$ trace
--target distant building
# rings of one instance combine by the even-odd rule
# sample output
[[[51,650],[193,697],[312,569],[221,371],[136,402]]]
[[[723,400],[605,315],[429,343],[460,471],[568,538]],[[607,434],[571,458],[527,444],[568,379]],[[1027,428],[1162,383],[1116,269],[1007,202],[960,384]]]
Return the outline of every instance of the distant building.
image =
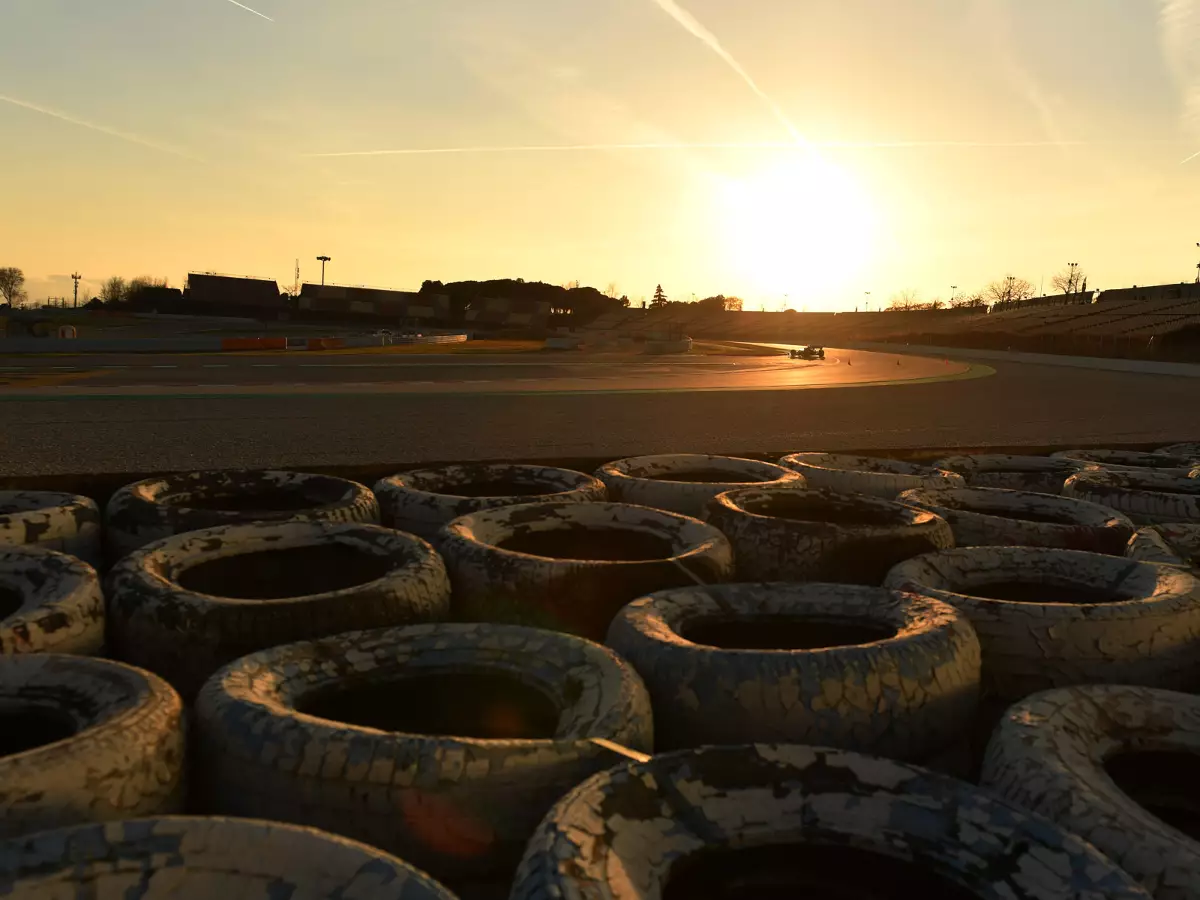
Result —
[[[276,281],[265,279],[193,272],[188,274],[184,297],[189,303],[228,309],[283,310],[285,305]]]
[[[1097,303],[1109,303],[1118,302],[1125,304],[1150,301],[1156,303],[1177,300],[1181,302],[1200,300],[1200,284],[1189,282],[1143,286],[1102,291],[1098,299]]]
[[[464,318],[467,323],[515,327],[532,326],[544,327],[550,316],[551,304],[547,302],[513,298],[481,298],[470,301],[470,308],[465,311]]]
[[[444,324],[449,322],[451,310],[449,297],[440,294],[422,293],[328,284],[324,285],[304,283],[295,303],[297,311],[304,311],[359,315],[392,319],[408,319],[420,322]]]

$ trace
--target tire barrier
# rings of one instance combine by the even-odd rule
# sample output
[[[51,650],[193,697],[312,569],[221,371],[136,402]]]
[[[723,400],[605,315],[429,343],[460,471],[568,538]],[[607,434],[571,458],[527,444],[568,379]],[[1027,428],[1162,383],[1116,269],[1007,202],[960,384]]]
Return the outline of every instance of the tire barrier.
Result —
[[[1020,547],[972,547],[927,554],[896,565],[884,582],[890,588],[911,591],[949,603],[967,615],[979,636],[983,653],[983,684],[986,693],[1008,702],[1039,690],[1088,683],[1121,683],[1173,688],[1191,685],[1200,674],[1200,580],[1183,569],[1081,551]]]
[[[43,491],[0,491],[0,546],[36,545],[75,556],[94,566],[101,565],[101,517],[98,505],[89,498],[66,493]]]
[[[99,655],[105,648],[105,605],[99,579],[94,569],[76,557],[36,547],[0,547],[0,655],[48,652],[81,655]]]
[[[452,893],[406,863],[373,848],[312,829],[271,822],[218,818],[167,816],[99,825],[85,825],[39,833],[12,842],[0,852],[0,895],[18,897],[136,897],[142,900],[208,900],[212,898],[404,898],[408,900],[456,900]]]
[[[161,674],[189,700],[214,671],[236,658],[270,646],[353,630],[443,620],[449,615],[449,584],[443,562],[427,543],[411,535],[373,525],[293,522],[225,526],[177,535],[135,551],[117,564],[108,577],[109,637],[117,657]]]
[[[1114,472],[1131,472],[1136,473],[1151,472],[1186,477],[1196,465],[1195,461],[1181,456],[1168,456],[1160,451],[1152,453],[1146,452],[1111,450],[1068,450],[1051,454],[1051,458],[1069,459],[1093,465]]]
[[[437,544],[440,530],[455,518],[485,509],[539,502],[585,502],[604,501],[607,497],[605,486],[594,477],[568,469],[531,465],[501,464],[467,464],[404,472],[381,480],[373,488],[379,503],[383,524],[415,534]]]
[[[655,712],[655,746],[659,750],[774,740],[789,743],[829,746],[918,761],[947,748],[969,728],[976,712],[980,673],[980,645],[966,617],[944,602],[875,588],[841,584],[723,584],[668,590],[634,601],[621,611],[611,625],[606,643],[636,668],[650,692]]]
[[[1139,530],[1127,546],[1126,556],[1143,561],[1190,567],[1195,574],[1200,574],[1200,523],[1192,524],[1169,524],[1157,526],[1148,526]]]
[[[985,488],[948,488],[944,489],[917,489],[901,493],[898,501],[935,513],[949,523],[954,535],[955,546],[1025,546],[1080,550],[1117,555],[1122,555],[1135,530],[1133,523],[1124,516],[1107,507],[1076,499],[1030,492]]]
[[[383,848],[440,877],[469,878],[510,872],[541,817],[564,792],[588,776],[630,758],[623,748],[650,750],[653,728],[648,694],[634,671],[610,650],[571,636],[512,626],[445,624],[351,633],[314,642],[285,645],[240,659],[214,676],[199,695],[196,710],[208,795],[221,813],[273,818],[324,828]]]
[[[0,839],[78,823],[112,820],[180,811],[183,800],[184,770],[183,707],[179,696],[161,679],[148,672],[110,661],[55,654],[31,654],[0,657]]]
[[[329,476],[269,470],[237,470],[179,473],[141,481],[117,490],[105,508],[107,548],[113,561],[149,543],[179,533],[212,527],[258,521],[295,522],[317,521],[379,523],[379,507],[371,491],[359,483]]]
[[[767,489],[748,488],[726,492],[710,502],[705,520],[722,531],[732,543],[739,581],[813,581],[879,585],[893,565],[916,555],[955,546],[950,525],[935,514],[872,496],[782,487]]]
[[[625,765],[592,777],[559,800],[534,834],[513,884],[512,900],[591,897],[595,898],[780,896],[904,898],[928,897],[1081,900],[1149,900],[1147,892],[1086,842],[1038,817],[957,779],[894,761],[837,750],[791,745],[714,747],[660,755],[645,763]]]
[[[649,507],[701,518],[709,501],[719,494],[740,488],[790,485],[804,487],[803,476],[776,464],[741,458],[696,454],[662,454],[627,458],[608,463],[597,470],[596,475],[606,486],[613,501]]]
[[[1200,442],[1183,442],[1162,447],[1155,451],[1156,454],[1162,454],[1167,456],[1182,457],[1186,458],[1192,461],[1195,465],[1200,466]]]
[[[1064,496],[1084,500],[1106,506],[1125,515],[1136,525],[1151,525],[1179,522],[1200,523],[1200,479],[1152,471],[1135,472],[1131,471],[1087,470],[1069,478],[1064,487]]]
[[[804,475],[809,487],[847,493],[863,493],[891,500],[905,490],[922,487],[966,486],[962,475],[936,468],[892,459],[823,453],[805,452],[792,454],[781,458],[780,464]]]
[[[976,454],[945,457],[932,464],[937,468],[951,471],[963,476],[970,487],[1006,489],[1056,495],[1061,493],[1066,479],[1090,464],[1074,460],[1045,457],[1001,454]]]
[[[485,510],[457,519],[445,529],[440,547],[451,579],[455,617],[460,620],[506,622],[544,627],[603,641],[612,618],[622,606],[636,598],[668,587],[729,581],[733,574],[733,551],[727,538],[711,525],[681,515],[645,507],[612,503],[546,503]]]
[[[1196,750],[1200,743],[1200,698],[1186,694],[1128,686],[1100,685],[1049,691],[1033,695],[1009,710],[987,746],[982,784],[1012,802],[1051,818],[1061,827],[1089,842],[1140,882],[1159,900],[1191,900],[1200,895],[1200,837],[1195,813],[1200,804],[1194,775]]]

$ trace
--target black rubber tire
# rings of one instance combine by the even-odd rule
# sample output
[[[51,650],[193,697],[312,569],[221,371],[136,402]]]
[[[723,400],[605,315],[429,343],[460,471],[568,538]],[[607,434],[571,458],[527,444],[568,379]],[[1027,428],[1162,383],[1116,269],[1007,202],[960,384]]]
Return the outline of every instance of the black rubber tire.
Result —
[[[560,795],[583,779],[628,757],[620,749],[650,750],[653,728],[649,696],[634,670],[608,649],[570,636],[512,626],[445,624],[352,633],[314,642],[285,645],[243,658],[215,675],[201,693],[195,706],[208,790],[217,812],[258,816],[316,826],[381,847],[445,879],[460,879],[511,871],[539,819]],[[339,684],[351,688],[400,684],[407,678],[466,673],[513,678],[544,697],[558,717],[552,736],[491,739],[401,732],[334,721],[300,711]],[[446,829],[444,835],[426,833],[433,828]]]
[[[1194,461],[1185,457],[1169,456],[1161,452],[1149,452],[1114,450],[1066,450],[1051,454],[1051,458],[1060,458],[1073,460],[1114,472],[1153,473],[1186,477],[1196,465]]]
[[[1149,900],[1149,894],[1091,846],[1048,821],[954,778],[898,762],[844,751],[805,746],[763,745],[716,747],[659,755],[645,763],[624,765],[591,778],[560,799],[534,834],[513,884],[511,900],[561,900],[566,897],[629,900],[646,897],[867,896],[887,900],[926,897],[977,897],[989,900]],[[734,870],[732,883],[728,874],[699,867],[724,862]],[[711,889],[686,890],[708,874]],[[851,893],[859,880],[866,880],[874,890]],[[927,879],[919,888],[902,883],[915,875]],[[766,866],[754,856],[775,849]]]
[[[1127,545],[1126,555],[1133,559],[1189,567],[1196,574],[1200,575],[1200,523],[1186,524],[1179,523],[1145,527],[1139,530]]]
[[[478,463],[408,471],[381,480],[372,488],[380,505],[382,520],[385,525],[420,536],[436,545],[441,529],[454,519],[480,510],[539,502],[594,502],[608,499],[604,484],[592,476],[568,469],[531,465]],[[458,493],[468,486],[496,485],[497,494],[481,495],[477,489],[466,495]]]
[[[1172,688],[1194,685],[1200,675],[1200,579],[1179,568],[1078,551],[1020,547],[973,547],[928,554],[899,564],[888,574],[885,585],[946,601],[966,613],[978,634],[983,652],[983,682],[986,694],[1012,702],[1039,690],[1088,683],[1123,683]],[[1028,586],[1012,600],[977,596],[972,591],[1005,584]],[[1093,598],[1125,598],[1115,601],[1084,602]]]
[[[787,455],[780,460],[781,465],[803,474],[809,486],[816,489],[825,489],[843,493],[861,493],[893,500],[902,491],[920,487],[966,486],[962,475],[933,467],[892,459],[824,453],[805,452]]]
[[[124,558],[108,576],[110,646],[118,657],[166,677],[189,701],[213,672],[230,661],[265,647],[353,630],[445,620],[450,610],[449,582],[441,559],[424,540],[375,525],[314,522],[289,522],[225,526],[173,536],[143,548]],[[230,558],[243,558],[245,572],[221,572],[195,584],[196,569]],[[280,552],[311,553],[312,579],[322,578],[322,567],[338,579],[324,584],[297,574],[301,559],[274,557]],[[361,572],[361,581],[341,586],[343,574]],[[292,594],[297,582],[312,586],[312,593]],[[314,554],[331,552],[331,560],[323,567]],[[229,583],[245,588],[232,597],[225,595]]]
[[[166,682],[150,673],[111,661],[56,654],[32,654],[0,657],[0,839],[78,823],[113,820],[181,811],[184,791],[184,726],[182,701]]]
[[[1157,449],[1155,453],[1176,457],[1183,457],[1191,460],[1198,466],[1200,466],[1200,441],[1184,442],[1165,446]]]
[[[168,816],[130,820],[108,825],[83,825],[30,835],[8,845],[0,855],[0,895],[13,898],[86,897],[134,897],[141,900],[211,900],[215,898],[387,898],[397,900],[457,900],[450,891],[401,860],[365,845],[312,829],[272,822],[214,817]]]
[[[772,584],[715,585],[662,591],[629,604],[615,617],[606,643],[632,664],[648,687],[655,711],[655,743],[658,750],[764,741],[824,745],[919,762],[946,748],[968,729],[977,708],[981,647],[967,618],[946,603],[878,588],[830,584]],[[823,625],[850,626],[843,635],[822,635]],[[705,642],[715,634],[724,642],[718,647]]]
[[[583,504],[535,504],[487,510],[457,519],[446,528],[440,546],[451,578],[455,618],[461,621],[494,621],[548,628],[602,641],[614,614],[629,601],[657,590],[689,584],[723,582],[733,577],[733,551],[727,538],[715,527],[685,516],[639,506],[610,503]],[[537,555],[503,547],[541,533],[576,535],[589,530],[597,543],[586,550],[599,556],[601,535],[639,544],[636,553],[611,555],[642,556],[637,559],[578,559]]]
[[[1069,478],[1064,487],[1064,496],[1085,500],[1109,507],[1125,515],[1136,525],[1150,525],[1177,522],[1200,522],[1200,479],[1151,471],[1137,472],[1129,471],[1087,470]]]
[[[0,546],[38,546],[75,556],[94,566],[99,566],[102,561],[101,536],[102,527],[100,510],[96,502],[86,497],[65,493],[45,491],[0,491]]]
[[[961,474],[969,487],[1005,489],[1055,495],[1061,494],[1066,479],[1091,465],[1080,461],[1046,456],[1028,456],[1001,454],[971,454],[946,457],[935,462],[935,467]]]
[[[954,535],[955,546],[1023,546],[1081,550],[1121,556],[1136,528],[1129,519],[1107,507],[1077,499],[1038,493],[988,488],[949,488],[944,489],[919,489],[901,493],[898,501],[935,513],[949,523]]]
[[[804,487],[803,477],[794,471],[772,463],[743,458],[685,453],[630,457],[608,463],[598,469],[596,475],[607,487],[612,501],[660,509],[694,517],[702,517],[707,504],[719,494],[740,488],[790,485]],[[690,477],[710,479],[701,481],[686,480]]]
[[[82,655],[99,655],[105,646],[105,605],[99,579],[94,569],[79,558],[34,546],[12,547],[0,546],[0,656],[8,654],[49,652]]]
[[[105,508],[107,556],[114,562],[142,546],[176,534],[218,526],[255,522],[305,522],[316,521],[378,524],[379,507],[370,489],[353,481],[322,475],[270,470],[227,470],[177,473],[133,483],[115,492]],[[262,498],[262,509],[246,508],[247,500]],[[192,497],[204,500],[204,507],[187,506]]]
[[[738,579],[745,581],[811,581],[879,585],[893,565],[903,560],[927,552],[955,546],[950,525],[935,514],[882,498],[859,494],[841,494],[830,491],[781,487],[765,489],[748,488],[723,493],[710,502],[705,519],[727,536],[733,546]]]
[[[981,784],[1015,803],[1041,814],[1089,842],[1144,885],[1159,900],[1192,900],[1200,895],[1200,843],[1194,826],[1199,807],[1194,775],[1196,753],[1200,752],[1200,698],[1188,694],[1128,686],[1098,685],[1041,692],[1010,707],[987,747]],[[1121,764],[1116,775],[1108,766],[1125,754],[1151,751],[1140,765]],[[1171,825],[1141,804],[1140,799],[1184,820]],[[1177,753],[1186,759],[1155,756],[1155,752]],[[1121,784],[1125,775],[1133,775],[1134,781]]]

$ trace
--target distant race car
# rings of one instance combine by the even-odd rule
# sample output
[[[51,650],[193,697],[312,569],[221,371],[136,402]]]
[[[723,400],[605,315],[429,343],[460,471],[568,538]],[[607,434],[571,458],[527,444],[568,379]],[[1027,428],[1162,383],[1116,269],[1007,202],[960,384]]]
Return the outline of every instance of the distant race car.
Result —
[[[789,358],[809,360],[825,359],[825,352],[823,347],[807,346],[798,350],[794,349],[789,352]]]

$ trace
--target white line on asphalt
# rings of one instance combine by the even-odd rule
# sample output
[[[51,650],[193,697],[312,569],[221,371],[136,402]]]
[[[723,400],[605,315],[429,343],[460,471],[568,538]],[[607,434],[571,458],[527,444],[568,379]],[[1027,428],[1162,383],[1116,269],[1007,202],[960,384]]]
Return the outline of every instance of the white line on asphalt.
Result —
[[[52,366],[50,369],[60,371],[78,371],[77,367],[71,366]]]
[[[28,369],[28,367],[20,366],[12,366],[10,367],[0,367],[0,371],[24,371]]]
[[[150,368],[157,369],[175,369],[179,367],[176,365],[154,365]]]

